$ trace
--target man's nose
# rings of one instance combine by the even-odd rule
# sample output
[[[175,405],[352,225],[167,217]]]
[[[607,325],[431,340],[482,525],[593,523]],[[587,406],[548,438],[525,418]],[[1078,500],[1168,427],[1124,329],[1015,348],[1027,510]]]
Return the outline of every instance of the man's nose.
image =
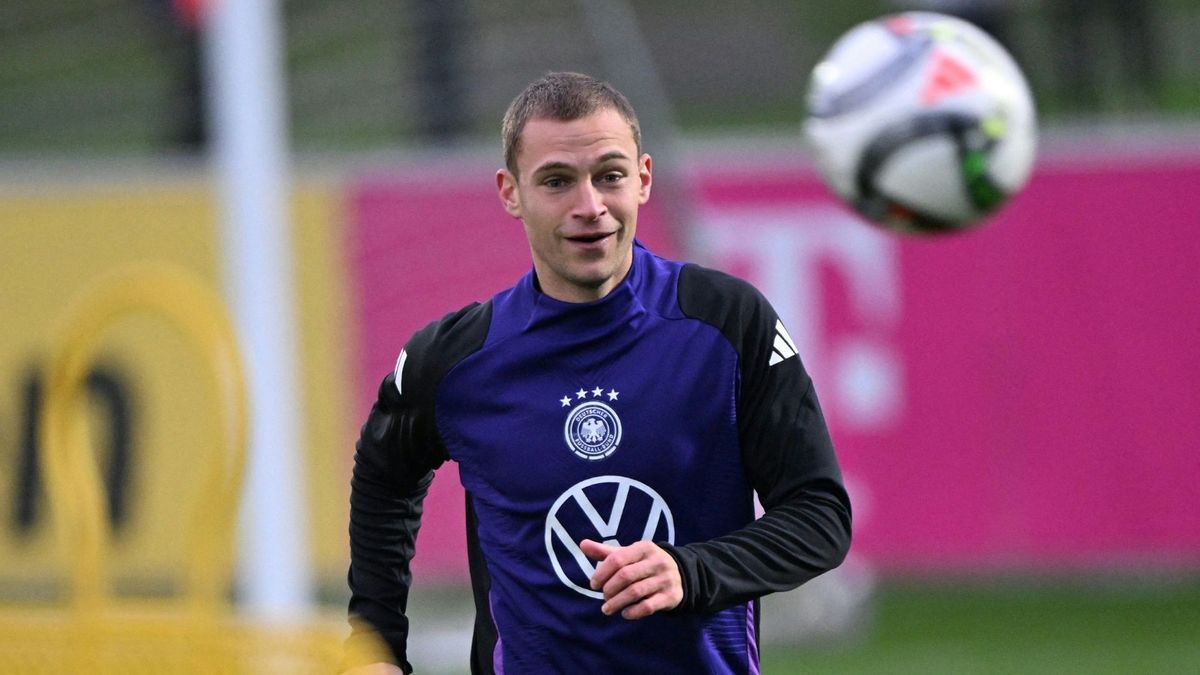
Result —
[[[577,194],[575,214],[579,218],[590,222],[598,219],[606,213],[606,208],[601,193],[591,181],[581,181]]]

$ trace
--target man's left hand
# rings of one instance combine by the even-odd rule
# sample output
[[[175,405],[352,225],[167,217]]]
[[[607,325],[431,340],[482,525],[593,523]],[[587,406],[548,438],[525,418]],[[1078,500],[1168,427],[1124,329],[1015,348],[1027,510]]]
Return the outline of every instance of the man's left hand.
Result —
[[[639,541],[627,546],[616,547],[586,539],[580,542],[581,551],[591,559],[601,561],[591,578],[590,585],[593,590],[603,590],[605,601],[600,609],[606,616],[620,612],[625,619],[640,619],[660,611],[670,610],[679,605],[683,597],[682,581],[676,561],[660,547],[650,541]]]

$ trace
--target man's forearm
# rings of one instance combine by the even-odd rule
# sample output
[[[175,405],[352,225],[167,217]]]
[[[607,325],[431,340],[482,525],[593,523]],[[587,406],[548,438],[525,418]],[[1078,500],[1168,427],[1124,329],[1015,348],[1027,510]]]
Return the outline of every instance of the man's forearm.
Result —
[[[851,535],[850,512],[839,486],[831,484],[806,490],[801,497],[768,510],[764,516],[743,528],[716,539],[679,546],[663,546],[677,561],[683,581],[684,597],[677,611],[712,612],[774,592],[789,590],[839,565],[848,553]]]

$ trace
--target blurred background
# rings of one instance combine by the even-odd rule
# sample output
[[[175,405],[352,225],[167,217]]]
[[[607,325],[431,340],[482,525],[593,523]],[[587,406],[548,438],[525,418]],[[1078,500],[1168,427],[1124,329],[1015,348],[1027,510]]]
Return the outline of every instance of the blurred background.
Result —
[[[348,482],[357,428],[408,335],[429,320],[512,284],[530,265],[521,229],[495,203],[493,173],[501,164],[498,122],[512,96],[546,70],[580,70],[611,80],[637,107],[656,170],[656,193],[638,230],[651,248],[731,271],[754,282],[780,311],[817,383],[856,505],[855,548],[846,566],[798,591],[768,599],[763,628],[766,672],[1193,672],[1200,661],[1200,311],[1200,4],[1193,0],[932,0],[923,3],[660,0],[625,2],[298,0],[218,5],[217,0],[6,0],[0,12],[0,394],[0,610],[66,601],[72,546],[60,542],[38,458],[39,426],[50,359],[70,301],[112,271],[138,261],[169,261],[222,294],[241,337],[250,397],[250,452],[230,600],[238,611],[272,620],[344,613]],[[872,227],[835,201],[816,175],[800,138],[808,73],[837,36],[861,21],[908,8],[956,13],[983,26],[1010,49],[1034,89],[1042,131],[1038,163],[1028,187],[977,232],[946,238],[903,238]],[[105,488],[113,596],[179,594],[188,559],[184,529],[200,496],[195,472],[213,458],[222,423],[206,361],[161,317],[137,316],[113,325],[86,377],[86,417]],[[421,671],[460,672],[466,663],[469,622],[462,495],[452,466],[435,481],[417,554],[411,658]]]

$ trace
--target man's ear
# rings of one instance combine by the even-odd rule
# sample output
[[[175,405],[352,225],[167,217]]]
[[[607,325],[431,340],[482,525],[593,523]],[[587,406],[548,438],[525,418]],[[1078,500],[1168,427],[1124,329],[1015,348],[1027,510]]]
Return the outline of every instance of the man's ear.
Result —
[[[496,183],[498,195],[506,212],[514,218],[521,218],[521,213],[519,195],[519,190],[516,177],[506,169],[499,169],[496,174]]]
[[[650,154],[643,154],[639,160],[638,165],[639,191],[639,204],[644,204],[649,200],[652,184],[652,160]]]

